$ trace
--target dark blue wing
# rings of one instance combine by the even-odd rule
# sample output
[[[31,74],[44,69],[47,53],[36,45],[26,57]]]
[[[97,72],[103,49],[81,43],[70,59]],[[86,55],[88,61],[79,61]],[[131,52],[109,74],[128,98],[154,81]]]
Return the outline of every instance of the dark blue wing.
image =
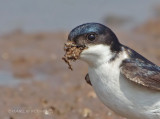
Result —
[[[132,53],[130,53],[130,58],[123,61],[120,67],[121,71],[121,74],[125,76],[128,79],[136,83],[147,87],[150,88],[158,90],[160,90],[160,67],[159,67],[146,59],[142,56],[134,51],[130,49],[127,50]]]

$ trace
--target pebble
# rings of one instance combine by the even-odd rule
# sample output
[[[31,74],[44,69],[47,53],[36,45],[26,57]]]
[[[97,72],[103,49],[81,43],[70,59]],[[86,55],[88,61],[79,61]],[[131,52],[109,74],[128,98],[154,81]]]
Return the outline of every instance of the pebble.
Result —
[[[82,116],[85,118],[93,116],[92,115],[92,111],[88,108],[84,108],[82,112]]]

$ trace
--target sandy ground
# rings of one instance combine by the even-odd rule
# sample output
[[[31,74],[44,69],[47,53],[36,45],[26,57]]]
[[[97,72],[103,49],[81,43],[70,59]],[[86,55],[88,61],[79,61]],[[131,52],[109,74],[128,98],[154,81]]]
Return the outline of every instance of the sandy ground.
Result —
[[[67,33],[45,33],[29,34],[19,31],[14,32],[0,37],[0,96],[1,94],[0,103],[0,118],[3,119],[67,119],[124,119],[115,114],[103,105],[99,100],[93,90],[92,87],[85,82],[84,78],[87,72],[87,65],[80,61],[73,63],[73,71],[68,70],[66,65],[61,59],[64,54],[63,48],[64,42],[66,42],[67,37]],[[160,65],[160,37],[157,32],[154,33],[146,32],[146,26],[149,24],[145,24],[128,32],[116,31],[117,36],[122,43],[129,46],[157,64]]]

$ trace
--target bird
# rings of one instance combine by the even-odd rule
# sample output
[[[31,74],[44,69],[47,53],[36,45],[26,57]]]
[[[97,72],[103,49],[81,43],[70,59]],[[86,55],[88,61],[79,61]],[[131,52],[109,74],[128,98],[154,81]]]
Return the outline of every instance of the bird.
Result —
[[[78,26],[71,30],[68,36],[68,41],[72,42],[78,47],[84,47],[80,54],[79,59],[87,63],[88,65],[88,72],[85,78],[88,84],[90,84],[98,97],[102,103],[116,113],[120,115],[129,119],[160,119],[160,67],[153,63],[143,56],[134,50],[120,43],[117,37],[113,31],[105,25],[98,23],[90,22],[92,23],[86,23]]]

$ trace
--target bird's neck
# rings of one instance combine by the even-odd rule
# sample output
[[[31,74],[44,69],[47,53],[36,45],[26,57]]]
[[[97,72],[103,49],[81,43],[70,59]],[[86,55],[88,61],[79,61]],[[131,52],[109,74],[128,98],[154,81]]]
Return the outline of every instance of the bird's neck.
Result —
[[[87,49],[86,49],[81,53],[80,58],[82,60],[86,62],[88,62],[86,63],[90,66],[88,67],[98,67],[104,64],[108,63],[112,63],[123,60],[123,59],[127,58],[127,56],[125,52],[123,51],[116,53],[118,52],[113,52],[110,50],[110,46],[105,45],[101,44],[97,45],[91,46]]]

